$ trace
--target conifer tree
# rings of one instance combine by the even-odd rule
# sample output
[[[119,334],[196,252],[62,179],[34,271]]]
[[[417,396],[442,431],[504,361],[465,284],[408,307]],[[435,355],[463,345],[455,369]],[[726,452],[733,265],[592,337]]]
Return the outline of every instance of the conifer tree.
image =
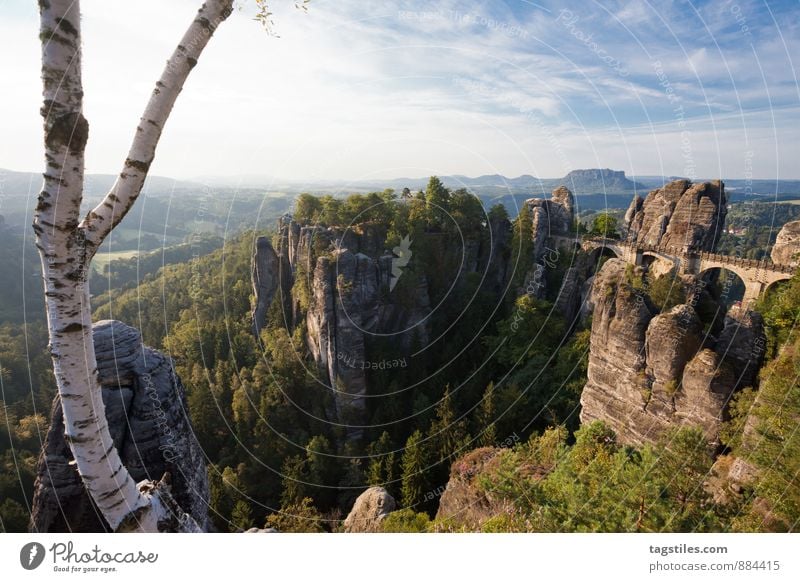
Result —
[[[425,452],[422,433],[417,429],[407,440],[401,463],[402,469],[401,503],[406,507],[413,507],[423,501],[423,497],[426,490],[427,482],[425,472],[428,467]]]

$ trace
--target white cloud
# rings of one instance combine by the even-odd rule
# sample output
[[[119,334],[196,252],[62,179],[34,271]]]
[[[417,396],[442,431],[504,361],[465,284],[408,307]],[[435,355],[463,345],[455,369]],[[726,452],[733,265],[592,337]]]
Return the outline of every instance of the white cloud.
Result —
[[[259,174],[293,179],[439,174],[530,173],[545,177],[562,175],[566,159],[572,167],[607,166],[644,173],[681,173],[682,160],[672,154],[675,116],[652,66],[657,58],[691,118],[747,113],[748,138],[765,152],[756,167],[767,176],[797,174],[789,155],[798,139],[793,107],[800,103],[800,93],[786,62],[800,62],[796,18],[783,23],[784,37],[762,31],[770,22],[751,21],[756,52],[737,40],[738,26],[723,9],[701,11],[703,21],[672,6],[632,0],[608,5],[608,11],[575,2],[581,31],[591,35],[596,49],[556,22],[557,11],[497,2],[401,2],[391,6],[378,1],[314,0],[307,15],[292,8],[290,3],[274,3],[277,39],[268,37],[245,13],[236,13],[218,31],[185,88],[164,133],[153,172],[173,176]],[[117,172],[152,86],[197,6],[197,0],[141,0],[134,4],[117,0],[83,0],[86,112],[92,126],[86,164],[94,172]],[[36,171],[41,157],[40,89],[35,5],[27,3],[16,8],[12,18],[0,20],[0,86],[7,104],[0,112],[0,124],[13,139],[0,142],[0,166]],[[741,176],[739,145],[743,136],[730,122],[713,136],[698,132],[698,158],[711,169]],[[601,60],[605,54],[620,59],[628,74],[624,76]],[[652,119],[650,132],[637,131]]]

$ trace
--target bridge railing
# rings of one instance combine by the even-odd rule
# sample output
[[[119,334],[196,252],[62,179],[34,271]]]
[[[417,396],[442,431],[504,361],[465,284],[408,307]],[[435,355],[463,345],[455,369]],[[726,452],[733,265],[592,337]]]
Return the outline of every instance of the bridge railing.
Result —
[[[687,259],[698,258],[730,265],[764,270],[789,274],[793,274],[797,268],[786,265],[777,264],[768,259],[752,259],[716,253],[709,251],[689,249],[681,247],[640,244],[629,241],[599,237],[586,237],[583,242],[595,243],[600,246],[617,246],[633,249],[637,252],[650,252],[662,254],[672,258],[682,258]]]

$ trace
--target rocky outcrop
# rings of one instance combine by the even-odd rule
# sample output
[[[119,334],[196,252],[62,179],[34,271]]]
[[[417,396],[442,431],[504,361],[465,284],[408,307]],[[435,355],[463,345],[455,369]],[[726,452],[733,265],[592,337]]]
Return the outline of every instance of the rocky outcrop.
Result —
[[[268,238],[263,235],[257,238],[252,261],[252,281],[255,298],[255,303],[252,315],[253,334],[258,337],[266,322],[267,312],[272,302],[280,282],[280,261]]]
[[[615,430],[621,442],[638,445],[655,442],[671,427],[683,425],[700,426],[712,447],[718,445],[720,426],[726,415],[729,398],[736,391],[753,384],[763,357],[765,337],[760,315],[741,309],[734,309],[726,316],[724,327],[716,338],[706,333],[692,305],[678,305],[668,312],[657,314],[646,294],[630,285],[629,278],[638,274],[618,259],[610,259],[594,279],[590,302],[594,306],[587,381],[581,397],[583,423],[602,419]]]
[[[778,233],[776,240],[771,252],[771,258],[773,263],[795,267],[800,265],[800,221],[793,221],[785,224]]]
[[[540,298],[545,297],[547,289],[547,271],[557,266],[559,255],[559,248],[573,245],[576,238],[574,227],[574,198],[572,192],[563,185],[553,191],[550,199],[534,198],[525,201],[525,207],[530,213],[532,223],[530,236],[532,243],[530,256],[525,258],[524,265],[517,265],[516,268],[527,268],[522,288],[519,293],[525,293]]]
[[[184,512],[192,516],[202,529],[207,529],[208,487],[205,457],[195,437],[188,417],[185,391],[180,379],[175,373],[170,359],[159,352],[142,345],[139,331],[118,321],[105,320],[94,324],[93,329],[98,371],[110,432],[123,463],[135,481],[158,480],[167,472],[172,476],[172,495]],[[35,486],[31,522],[32,532],[108,532],[108,527],[84,489],[64,437],[64,425],[60,401],[57,397],[53,404],[51,423],[39,462]]]
[[[717,180],[695,184],[688,180],[675,180],[661,188],[651,191],[645,199],[635,196],[625,215],[625,224],[628,240],[642,245],[672,248],[677,251],[692,250],[713,251],[722,232],[727,211],[727,200],[722,182]]]
[[[387,226],[371,221],[344,227],[299,224],[286,215],[279,223],[277,263],[280,274],[278,287],[287,327],[292,328],[305,321],[307,346],[317,368],[319,381],[333,390],[334,406],[327,409],[331,419],[347,426],[346,435],[349,440],[359,439],[363,431],[357,426],[366,424],[369,375],[374,371],[411,366],[410,354],[429,343],[433,293],[444,295],[466,281],[470,274],[480,274],[482,290],[499,294],[505,290],[509,275],[511,225],[507,218],[495,214],[489,218],[488,232],[471,233],[463,238],[463,249],[441,248],[443,233],[418,233],[419,240],[387,243]],[[423,248],[428,249],[426,265],[417,262]]]
[[[484,447],[472,451],[455,461],[452,466],[449,480],[440,499],[436,520],[446,527],[459,531],[480,531],[481,526],[486,520],[510,509],[508,502],[496,499],[482,490],[477,483],[478,477],[497,462],[498,456],[505,450],[501,448]]]
[[[396,502],[384,487],[370,487],[357,498],[352,509],[343,523],[345,533],[369,533],[380,532],[383,519],[396,508]]]
[[[533,224],[532,229],[532,238],[535,247],[538,247],[550,237],[575,237],[573,225],[574,217],[574,198],[572,192],[563,185],[553,190],[550,199],[534,198],[526,200],[525,205],[531,211]],[[535,248],[534,255],[539,256],[544,250],[540,248]]]
[[[333,390],[335,409],[329,412],[337,421],[347,425],[347,438],[359,439],[366,419],[367,374],[372,369],[408,366],[408,355],[414,340],[424,347],[428,340],[431,307],[427,281],[424,276],[400,273],[404,278],[402,288],[394,289],[391,284],[396,256],[385,248],[386,227],[371,223],[360,224],[347,229],[321,226],[301,226],[286,216],[280,223],[278,257],[281,273],[281,288],[285,319],[296,325],[304,318],[307,326],[306,341],[319,373],[319,380]],[[367,354],[370,341],[383,337],[392,337],[395,352],[392,358],[372,362]]]

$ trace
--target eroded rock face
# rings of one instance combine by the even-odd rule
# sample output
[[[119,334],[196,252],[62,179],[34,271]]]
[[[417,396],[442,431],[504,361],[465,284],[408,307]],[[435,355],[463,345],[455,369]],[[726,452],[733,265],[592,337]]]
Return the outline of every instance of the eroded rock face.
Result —
[[[386,248],[386,227],[373,223],[357,224],[350,228],[299,225],[286,216],[279,224],[278,263],[281,272],[279,288],[282,293],[285,319],[297,326],[304,317],[307,325],[306,342],[318,370],[318,379],[334,392],[335,410],[329,411],[337,421],[347,425],[347,439],[359,439],[363,431],[353,426],[367,424],[366,400],[369,371],[412,365],[409,358],[413,345],[418,349],[427,345],[430,335],[431,287],[422,269],[412,272],[393,249]],[[510,224],[507,219],[493,218],[490,222],[492,237],[466,239],[459,270],[452,273],[454,279],[461,282],[469,273],[482,273],[486,288],[501,292],[507,283],[510,233]],[[391,342],[392,360],[371,361],[367,352],[378,342]],[[410,241],[409,261],[414,261],[414,245],[436,245],[438,240],[428,241]]]
[[[774,263],[781,265],[787,265],[795,267],[800,265],[800,221],[794,221],[785,224],[778,233],[775,243],[771,252],[771,258]]]
[[[267,313],[280,283],[280,261],[268,238],[262,235],[257,239],[252,261],[252,280],[255,298],[255,304],[252,315],[253,334],[257,337],[265,324]]]
[[[381,524],[384,518],[396,508],[396,502],[384,487],[370,487],[356,499],[353,507],[344,522],[344,532],[349,533],[372,533],[381,531]]]
[[[532,249],[531,256],[526,258],[525,265],[518,265],[517,268],[528,268],[522,287],[519,291],[543,299],[546,294],[546,270],[554,268],[558,261],[559,247],[566,246],[565,241],[574,241],[574,197],[571,191],[563,185],[552,191],[551,199],[535,198],[525,200],[525,206],[530,210],[532,222],[531,233]],[[564,290],[570,295],[572,288]]]
[[[594,279],[590,301],[594,308],[587,382],[581,397],[583,423],[601,419],[613,428],[621,442],[638,445],[655,442],[672,427],[683,425],[700,426],[712,447],[719,444],[719,432],[731,395],[736,391],[753,384],[763,358],[765,341],[762,319],[757,313],[732,309],[718,337],[707,335],[691,304],[679,305],[668,312],[657,315],[647,296],[628,285],[625,263],[611,258]]]
[[[698,250],[713,251],[722,231],[727,210],[727,200],[724,189],[724,185],[720,180],[693,184],[690,180],[675,180],[661,188],[651,191],[645,199],[635,197],[625,215],[625,222],[628,240],[643,245],[673,248],[677,250]]]
[[[142,345],[138,330],[117,321],[104,320],[94,324],[93,329],[98,371],[110,432],[121,459],[135,481],[158,480],[167,472],[171,474],[173,496],[185,513],[191,515],[204,531],[208,526],[208,485],[205,458],[192,430],[183,384],[173,370],[171,360],[158,351]],[[39,532],[102,532],[110,529],[85,490],[75,467],[71,465],[72,455],[64,439],[64,425],[60,401],[57,397],[53,404],[51,424],[39,462],[32,509],[31,530]]]
[[[470,452],[455,461],[451,467],[450,478],[440,499],[436,519],[457,530],[480,531],[481,525],[488,519],[502,513],[510,508],[506,502],[493,498],[478,487],[476,481],[480,474],[497,459],[504,449],[491,447],[483,447]]]

